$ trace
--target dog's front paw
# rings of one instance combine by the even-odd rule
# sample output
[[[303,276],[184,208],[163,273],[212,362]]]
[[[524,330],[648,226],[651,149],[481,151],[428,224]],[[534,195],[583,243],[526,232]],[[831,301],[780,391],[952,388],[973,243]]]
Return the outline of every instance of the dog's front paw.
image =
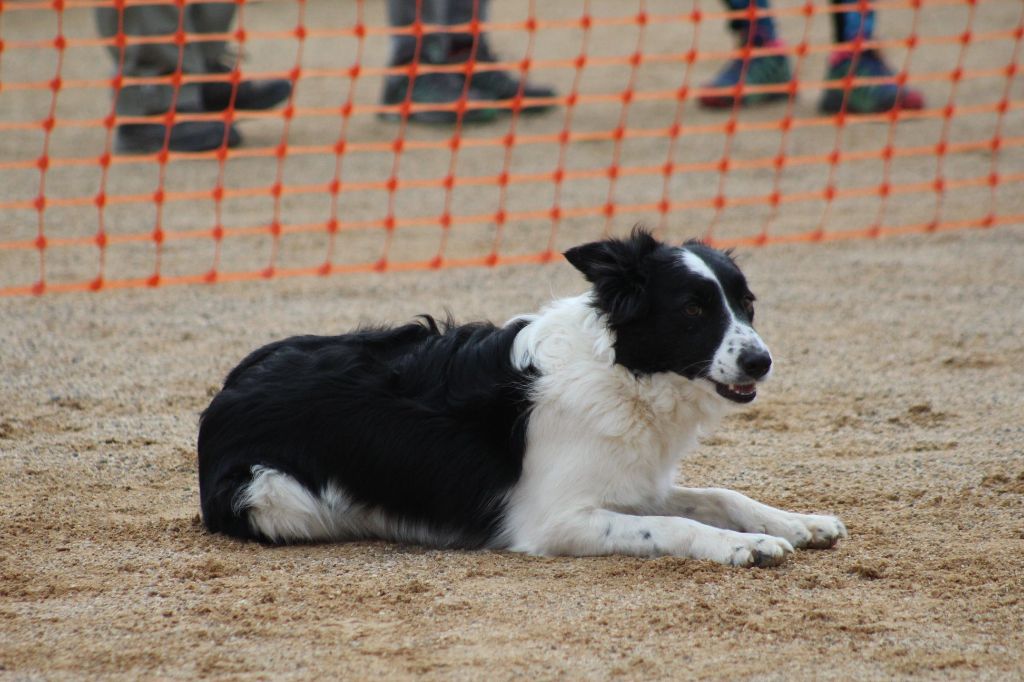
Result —
[[[782,563],[787,555],[794,550],[792,544],[784,538],[769,535],[755,534],[743,534],[741,543],[737,543],[732,546],[729,562],[732,566],[747,567],[765,567],[776,566]]]
[[[695,547],[693,556],[697,558],[707,558],[722,564],[740,567],[766,567],[779,565],[789,553],[793,552],[793,546],[784,538],[761,534],[730,531],[721,531],[712,543],[699,548]]]
[[[848,537],[847,529],[841,520],[833,516],[791,513],[786,513],[776,518],[770,519],[763,524],[763,532],[772,535],[784,538],[797,548],[825,549],[833,547],[839,539]]]

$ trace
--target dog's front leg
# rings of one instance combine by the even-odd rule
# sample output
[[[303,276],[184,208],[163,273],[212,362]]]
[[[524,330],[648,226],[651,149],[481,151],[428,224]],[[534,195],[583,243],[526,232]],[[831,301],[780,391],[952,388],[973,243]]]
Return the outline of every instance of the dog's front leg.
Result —
[[[593,509],[561,517],[540,534],[538,545],[526,549],[534,553],[578,556],[620,554],[639,556],[661,556],[666,555],[709,560],[728,565],[741,566],[770,566],[779,564],[793,548],[785,539],[764,534],[750,534],[715,528],[691,519],[665,516],[639,516],[602,509]]]
[[[830,548],[841,538],[847,537],[848,533],[842,521],[833,516],[792,513],[763,504],[732,490],[715,488],[693,488],[673,487],[662,504],[652,511],[695,520],[715,527],[750,533],[762,533],[787,539],[795,547],[820,548]]]

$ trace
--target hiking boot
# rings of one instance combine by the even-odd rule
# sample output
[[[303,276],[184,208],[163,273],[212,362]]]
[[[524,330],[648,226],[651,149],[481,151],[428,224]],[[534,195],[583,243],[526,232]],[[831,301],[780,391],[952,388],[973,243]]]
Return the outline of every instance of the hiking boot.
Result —
[[[187,121],[172,125],[169,140],[166,134],[166,126],[159,124],[126,124],[118,125],[115,133],[114,152],[126,154],[133,153],[139,154],[154,153],[163,150],[166,141],[168,150],[176,152],[201,152],[215,150],[224,146],[235,147],[241,143],[241,137],[234,125],[228,126],[223,122],[211,121]]]
[[[457,73],[428,73],[417,75],[412,81],[411,104],[452,104],[464,99],[468,102],[477,102],[490,99],[471,87],[466,90],[464,75]],[[402,105],[409,95],[409,77],[402,75],[392,75],[385,79],[381,102],[385,105]],[[456,123],[459,117],[455,109],[422,109],[409,112],[408,117],[409,122],[438,125],[451,125]],[[496,110],[488,108],[480,109],[467,109],[462,113],[461,120],[465,123],[480,123],[492,121],[498,116]],[[403,118],[401,112],[379,112],[378,118],[388,121],[399,121]]]
[[[834,114],[844,110],[849,113],[860,114],[885,113],[896,107],[909,110],[921,110],[924,106],[924,98],[920,92],[892,82],[887,83],[857,86],[850,88],[849,92],[842,88],[826,89],[820,103],[820,110],[825,113]],[[892,77],[895,82],[895,73],[884,61],[876,50],[865,50],[858,55],[850,52],[835,52],[830,58],[826,79],[830,81],[843,80],[852,71],[854,77]]]
[[[550,98],[556,95],[555,89],[545,86],[534,85],[527,82],[523,83],[505,70],[488,70],[486,71],[473,71],[470,82],[471,88],[481,93],[482,98],[498,101],[513,101],[519,94],[522,87],[522,98]],[[500,61],[484,42],[479,46],[474,62],[485,64],[496,63]],[[533,104],[521,107],[520,111],[525,114],[537,114],[555,109],[555,104]],[[471,49],[461,49],[452,54],[451,63],[464,63],[470,58]],[[501,108],[502,112],[511,112],[510,108]]]
[[[290,80],[278,79],[257,81],[253,80],[243,80],[238,83],[236,92],[232,93],[233,89],[231,82],[210,82],[201,84],[202,101],[204,110],[210,112],[222,111],[228,108],[233,98],[235,110],[264,110],[269,109],[287,100],[293,90]],[[234,70],[231,65],[222,63],[208,64],[209,74],[230,74]]]
[[[743,86],[755,86],[787,84],[793,79],[788,58],[784,55],[767,55],[750,58],[748,62],[741,58],[732,59],[725,67],[706,87],[723,88],[735,87],[743,78]],[[789,92],[764,92],[741,94],[740,106],[754,106],[789,99]],[[731,92],[701,95],[699,99],[701,105],[707,108],[733,108],[737,101]],[[780,43],[770,42],[765,47],[778,47]]]

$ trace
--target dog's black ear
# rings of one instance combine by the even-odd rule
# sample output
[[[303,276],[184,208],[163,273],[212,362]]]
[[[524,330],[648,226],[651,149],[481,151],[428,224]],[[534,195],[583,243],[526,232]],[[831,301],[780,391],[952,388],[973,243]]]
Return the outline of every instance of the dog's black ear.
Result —
[[[647,307],[646,289],[649,277],[649,265],[648,258],[660,245],[649,232],[639,227],[634,229],[628,239],[610,239],[573,247],[564,253],[565,258],[594,285],[598,305],[607,315],[611,324],[619,324],[630,321],[643,314]]]

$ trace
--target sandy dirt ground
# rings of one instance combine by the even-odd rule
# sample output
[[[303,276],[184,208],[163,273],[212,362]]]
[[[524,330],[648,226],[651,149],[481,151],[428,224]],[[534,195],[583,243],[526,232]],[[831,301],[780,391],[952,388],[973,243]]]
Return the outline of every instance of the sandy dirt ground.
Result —
[[[269,548],[208,535],[198,521],[195,442],[197,417],[227,371],[248,349],[292,333],[334,333],[365,321],[398,320],[448,307],[462,319],[501,319],[584,287],[568,264],[513,268],[145,290],[0,300],[0,481],[0,676],[7,678],[365,678],[504,679],[513,677],[838,679],[925,678],[1019,679],[1024,665],[1024,567],[1024,334],[1020,287],[1024,279],[1024,231],[1007,228],[923,237],[748,250],[740,258],[760,299],[759,327],[777,357],[777,373],[754,405],[727,420],[679,469],[680,482],[731,487],[783,508],[838,513],[852,536],[830,551],[797,551],[781,568],[741,570],[668,558],[534,558],[501,552],[453,552],[377,543]]]
[[[584,287],[569,265],[375,275],[0,300],[0,678],[489,679],[511,678],[1020,679],[1024,671],[1024,359],[1024,228],[1018,226],[876,241],[745,249],[740,258],[760,299],[759,327],[777,357],[777,373],[753,406],[728,419],[679,469],[686,484],[727,486],[783,508],[840,514],[852,536],[831,551],[797,552],[779,569],[741,570],[672,559],[537,559],[500,552],[442,552],[381,543],[267,548],[207,535],[198,521],[195,442],[197,419],[225,374],[249,349],[296,333],[338,333],[362,322],[403,321],[418,313],[451,311],[461,320],[507,318]],[[890,225],[1023,212],[1020,183],[891,196],[881,218]],[[772,222],[773,233],[862,228],[879,217],[879,198],[789,204]],[[988,149],[893,159],[893,183],[984,177],[993,167]],[[732,159],[764,158],[781,148],[778,132],[686,136],[676,152],[676,162],[716,161],[730,143]],[[936,77],[919,82],[932,103],[988,104],[1002,96],[1003,74],[959,83]],[[211,240],[168,240],[161,257],[164,274],[205,273],[215,258]],[[47,251],[48,282],[89,281],[100,262],[94,247]],[[145,277],[154,270],[154,246],[143,242],[107,249],[106,277]],[[220,268],[247,271],[267,266],[272,239],[259,235],[225,241]],[[318,266],[327,250],[323,233],[282,236],[276,253],[279,267]],[[0,81],[50,79],[53,51],[5,51]],[[47,196],[90,196],[98,190],[98,167],[76,166],[49,171]],[[269,187],[278,171],[275,159],[231,158],[225,166],[226,187]],[[52,206],[44,215],[50,237],[95,235],[96,211]],[[102,130],[58,126],[50,142],[53,156],[102,154]],[[212,201],[169,202],[162,217],[167,232],[213,226]],[[215,162],[176,159],[168,166],[167,189],[209,188],[218,175]],[[760,232],[769,207],[733,206],[717,218],[716,235],[735,238]],[[967,6],[936,4],[918,17],[921,36],[956,35],[967,21]],[[40,262],[34,250],[0,250],[0,287],[32,284]],[[50,94],[0,89],[0,111],[9,121],[45,117]],[[110,234],[144,234],[153,227],[152,204],[110,206],[105,217]],[[486,255],[496,238],[493,224],[452,228],[446,256]],[[384,247],[380,231],[346,233],[335,252],[335,263],[374,262]],[[108,192],[148,194],[157,187],[155,164],[114,165]],[[438,249],[439,228],[397,230],[390,257],[428,259]],[[335,169],[333,156],[298,157],[283,165],[285,184],[327,183]],[[225,226],[265,225],[273,204],[267,195],[223,202]],[[959,44],[925,44],[913,54],[912,74],[939,74],[957,65]],[[283,196],[280,209],[285,224],[325,221],[329,202],[315,194]],[[67,89],[57,103],[61,117],[103,117],[110,103],[94,91]],[[339,120],[333,116],[295,120],[287,140],[300,147],[333,141]],[[589,49],[598,56],[630,54],[637,42],[636,26],[595,30]],[[542,220],[505,230],[502,254],[537,251],[551,235]],[[494,187],[467,187],[451,196],[454,216],[493,212],[500,200]],[[714,196],[722,177],[712,172],[679,174],[669,188],[675,200]],[[600,206],[609,194],[607,177],[565,183],[562,206]],[[841,164],[833,180],[838,188],[876,186],[884,171],[878,159]],[[525,145],[513,153],[511,172],[549,172],[558,161],[557,146]],[[836,146],[835,130],[823,125],[793,131],[786,153],[825,153]],[[892,131],[897,148],[936,144],[944,126],[936,120],[902,122]],[[977,35],[1017,25],[1017,2],[978,2]],[[338,68],[354,59],[355,46],[309,40],[303,65]],[[401,178],[438,178],[446,174],[451,158],[436,151],[406,154]],[[723,187],[729,197],[771,192],[774,174],[763,169],[730,172]],[[343,194],[339,211],[354,220],[380,219],[388,198],[381,192]],[[246,3],[250,27],[293,26],[296,3]],[[603,168],[616,153],[611,140],[571,145],[567,168]],[[638,71],[638,92],[677,88],[682,78],[677,65],[651,61]],[[665,100],[634,102],[627,119],[637,129],[669,125],[676,111]],[[392,172],[392,155],[367,153],[347,157],[346,178],[382,179]],[[694,37],[683,27],[651,27],[643,44],[653,54],[687,50]],[[945,133],[953,142],[990,139],[995,115],[954,117]],[[840,144],[845,151],[878,150],[890,126],[850,123]],[[662,178],[621,177],[614,192],[623,203],[658,201]],[[620,121],[621,108],[605,103],[578,109],[573,130],[610,130]],[[510,188],[507,210],[548,209],[553,189],[543,182]],[[299,104],[331,108],[344,100],[347,83],[300,83]],[[504,150],[481,148],[459,154],[460,175],[500,173]],[[624,165],[663,163],[664,138],[638,138],[619,149]],[[438,191],[411,190],[396,197],[398,218],[438,214]],[[6,39],[52,36],[53,25],[5,11],[0,33]],[[788,166],[781,191],[817,190],[827,182],[827,166]],[[0,177],[0,198],[32,199],[40,189],[35,167]],[[538,35],[538,54],[571,58],[581,49],[578,29]],[[1013,53],[1006,40],[970,49],[965,69],[1000,69]],[[4,160],[36,159],[43,135],[33,131],[0,139]],[[620,92],[629,69],[593,69],[582,80],[581,93]],[[3,239],[34,239],[39,224],[34,209],[2,215]],[[279,144],[282,121],[267,118],[242,124],[250,148]],[[99,50],[81,50],[65,64],[67,78],[93,78],[107,63]],[[564,221],[554,240],[559,249],[602,233],[600,220]],[[714,217],[709,210],[672,216],[669,233],[675,239],[704,233]],[[291,69],[296,54],[250,44],[251,69]],[[347,3],[309,2],[309,23],[352,23]],[[366,115],[352,120],[352,139],[392,139],[395,129]],[[562,112],[521,121],[522,134],[557,133],[566,122]],[[893,10],[884,14],[883,36],[906,35],[913,13]],[[1024,171],[1021,146],[1003,148],[995,167],[1006,174]],[[66,35],[93,35],[88,10],[69,10]],[[538,3],[542,16],[580,16],[579,3]],[[494,39],[505,55],[522,54],[526,37],[499,33]],[[700,49],[724,48],[721,27],[702,27]],[[775,120],[787,110],[784,105],[742,113],[741,121]],[[574,73],[564,69],[536,75],[567,93]],[[802,91],[793,116],[816,117],[814,90]],[[380,80],[359,80],[356,102],[375,103]],[[380,38],[366,42],[365,63],[383,63],[386,45]],[[595,0],[594,13],[634,13],[634,5]],[[1024,135],[1024,119],[1015,114],[1002,121],[1007,140]],[[468,137],[505,135],[505,120],[465,132]],[[699,126],[722,119],[687,105],[685,120]],[[499,18],[520,19],[523,3],[498,3]],[[704,82],[720,64],[697,62],[691,82]],[[410,129],[410,140],[443,140],[447,131]],[[808,58],[804,78],[821,78],[823,55]],[[681,11],[674,0],[647,3],[651,13]],[[383,22],[383,4],[367,2],[367,22]],[[812,26],[812,41],[827,41],[827,17]],[[792,42],[803,24],[797,16],[782,23]]]

